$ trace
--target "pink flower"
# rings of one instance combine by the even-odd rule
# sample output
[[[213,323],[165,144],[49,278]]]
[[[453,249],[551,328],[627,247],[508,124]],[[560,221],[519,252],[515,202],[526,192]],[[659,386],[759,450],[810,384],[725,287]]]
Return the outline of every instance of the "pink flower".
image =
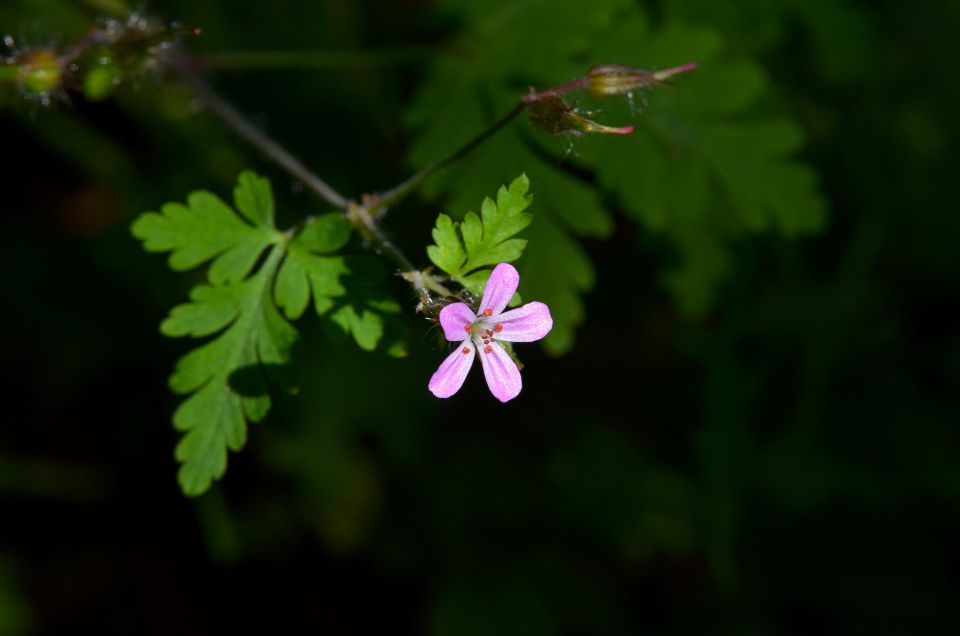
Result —
[[[447,340],[460,344],[442,363],[429,382],[429,390],[440,399],[450,397],[460,389],[476,357],[480,358],[488,387],[496,398],[505,403],[518,395],[522,388],[521,374],[515,363],[498,341],[513,342],[531,342],[541,339],[551,330],[553,323],[548,307],[541,302],[532,302],[507,312],[503,311],[516,291],[520,275],[512,265],[501,263],[495,267],[486,285],[480,305],[479,315],[474,313],[469,306],[461,302],[448,305],[440,312],[439,319]]]

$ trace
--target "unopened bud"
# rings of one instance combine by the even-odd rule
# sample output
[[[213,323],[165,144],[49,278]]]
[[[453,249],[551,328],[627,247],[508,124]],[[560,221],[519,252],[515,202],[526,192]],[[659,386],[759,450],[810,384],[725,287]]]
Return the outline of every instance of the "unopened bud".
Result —
[[[559,97],[552,95],[540,96],[528,104],[530,120],[534,125],[542,130],[551,134],[566,134],[579,135],[584,133],[607,134],[629,134],[633,132],[633,127],[629,126],[617,128],[603,125],[593,121],[579,114]]]
[[[17,61],[18,68],[17,79],[24,90],[31,93],[40,94],[48,93],[60,85],[62,71],[58,57],[54,52],[48,49],[39,49],[26,52]]]
[[[602,65],[593,67],[588,74],[588,88],[591,94],[596,97],[607,97],[630,94],[634,91],[657,85],[678,74],[691,71],[697,67],[697,63],[689,63],[684,65],[653,71],[621,65]]]

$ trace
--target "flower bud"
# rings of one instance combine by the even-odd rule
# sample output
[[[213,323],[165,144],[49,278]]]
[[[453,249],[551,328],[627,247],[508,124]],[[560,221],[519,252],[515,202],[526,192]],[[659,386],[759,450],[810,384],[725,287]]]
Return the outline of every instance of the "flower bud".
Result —
[[[588,74],[588,88],[591,94],[596,97],[608,97],[628,94],[634,91],[643,89],[660,84],[677,74],[690,71],[696,68],[696,63],[689,63],[684,65],[656,71],[652,71],[621,65],[603,65],[592,67]]]
[[[633,132],[633,126],[618,128],[611,127],[600,124],[580,115],[560,98],[554,95],[544,95],[528,103],[529,116],[532,123],[542,130],[551,134],[565,134],[579,135],[585,133],[612,134],[628,134]]]
[[[41,94],[49,93],[60,85],[62,75],[62,71],[58,57],[51,49],[38,49],[26,52],[17,61],[18,68],[17,79],[24,90],[30,93]]]

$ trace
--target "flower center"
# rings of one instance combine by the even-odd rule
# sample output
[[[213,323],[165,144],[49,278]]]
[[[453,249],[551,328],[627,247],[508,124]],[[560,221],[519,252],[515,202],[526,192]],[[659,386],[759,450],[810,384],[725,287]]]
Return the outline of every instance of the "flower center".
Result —
[[[469,324],[465,326],[465,331],[470,334],[474,345],[488,354],[492,352],[492,345],[495,341],[495,336],[503,331],[503,325],[498,323],[491,326],[488,321],[480,318],[471,325]],[[485,312],[484,316],[490,315]]]

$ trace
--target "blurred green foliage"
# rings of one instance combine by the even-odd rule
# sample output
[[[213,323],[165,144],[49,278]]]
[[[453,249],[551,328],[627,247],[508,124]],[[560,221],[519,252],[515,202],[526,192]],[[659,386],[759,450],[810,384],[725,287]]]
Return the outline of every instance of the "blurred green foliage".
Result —
[[[435,402],[425,384],[444,352],[435,330],[408,312],[416,301],[393,276],[368,289],[394,293],[412,342],[408,359],[367,354],[331,335],[341,326],[303,320],[299,396],[275,395],[270,426],[254,428],[226,483],[190,501],[175,488],[169,415],[176,407],[163,382],[184,347],[156,332],[157,321],[205,275],[171,275],[160,259],[144,255],[127,230],[136,214],[201,187],[227,193],[242,170],[253,167],[275,184],[277,227],[289,227],[317,212],[316,202],[192,105],[188,90],[145,76],[94,105],[76,94],[48,109],[8,88],[0,90],[0,140],[5,150],[0,246],[9,414],[0,432],[0,624],[14,633],[216,633],[255,629],[316,633],[537,634],[951,634],[960,631],[957,609],[960,341],[952,307],[960,302],[957,128],[960,9],[949,0],[913,5],[830,0],[604,2],[502,3],[327,0],[321,3],[156,1],[150,10],[206,32],[188,45],[199,55],[332,54],[342,66],[225,70],[210,81],[336,187],[350,194],[390,185],[478,132],[469,122],[492,122],[526,88],[566,81],[601,61],[653,66],[696,59],[702,67],[634,104],[581,103],[598,121],[639,126],[634,138],[575,139],[571,150],[520,121],[385,219],[393,240],[419,259],[439,211],[463,213],[523,171],[537,192],[521,274],[565,321],[549,347],[560,359],[525,351],[525,392],[505,410],[492,402],[481,382],[468,382],[455,401]],[[77,41],[104,9],[103,1],[15,0],[0,3],[0,31],[36,46]],[[302,280],[294,271],[284,316],[306,313]],[[396,49],[405,63],[380,64]]]
[[[812,170],[791,158],[803,142],[802,130],[773,106],[757,107],[769,87],[760,66],[726,51],[719,31],[669,20],[654,30],[641,4],[627,0],[596,1],[585,11],[581,2],[546,0],[518,3],[507,0],[482,4],[451,0],[440,5],[467,25],[452,44],[455,52],[436,61],[410,112],[409,121],[419,133],[411,154],[415,164],[422,164],[451,146],[451,140],[465,140],[510,108],[527,85],[541,89],[584,74],[591,63],[615,63],[661,68],[696,59],[699,70],[678,80],[680,88],[630,95],[629,108],[590,99],[580,105],[603,110],[604,121],[639,123],[638,133],[625,138],[600,135],[573,142],[565,149],[519,126],[505,132],[438,180],[435,187],[463,206],[487,180],[504,180],[511,171],[527,171],[544,190],[537,202],[545,217],[531,232],[531,247],[521,268],[524,294],[548,302],[556,320],[546,346],[557,354],[572,347],[574,327],[584,319],[580,295],[592,287],[593,266],[572,236],[607,238],[614,227],[597,185],[616,196],[623,209],[652,232],[666,235],[679,253],[678,262],[663,278],[686,313],[701,317],[709,308],[729,268],[731,241],[739,236],[772,230],[788,236],[821,230],[826,211]],[[551,35],[541,41],[529,42],[531,24]],[[592,174],[592,181],[580,180],[572,169]]]

